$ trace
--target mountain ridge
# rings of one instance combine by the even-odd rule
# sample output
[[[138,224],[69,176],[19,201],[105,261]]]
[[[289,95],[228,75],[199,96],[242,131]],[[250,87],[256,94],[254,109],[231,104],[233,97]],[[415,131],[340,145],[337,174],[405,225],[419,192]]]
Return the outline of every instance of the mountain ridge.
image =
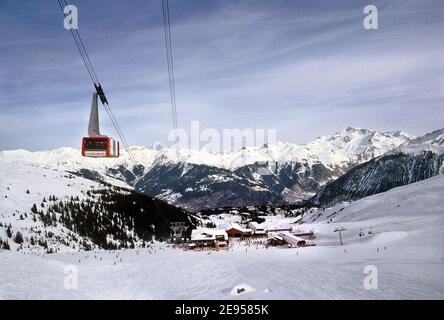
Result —
[[[284,142],[269,143],[259,147],[246,147],[236,151],[216,154],[203,150],[178,149],[168,148],[157,144],[151,149],[143,147],[131,147],[138,166],[133,165],[125,151],[119,159],[110,159],[82,158],[79,151],[73,148],[62,148],[45,152],[29,152],[25,150],[7,151],[0,152],[0,164],[17,161],[74,173],[90,179],[100,179],[113,184],[122,184],[139,192],[154,196],[193,211],[207,208],[223,206],[260,205],[294,203],[308,198],[322,188],[326,183],[339,177],[350,169],[375,157],[382,155],[406,142],[411,141],[413,137],[403,132],[382,132],[366,129],[349,127],[333,134],[319,137],[303,146]]]
[[[320,161],[333,166],[341,163],[343,159],[355,156],[366,147],[365,139],[375,139],[368,144],[376,144],[376,148],[380,150],[381,154],[405,142],[413,139],[414,137],[401,131],[389,132],[382,132],[366,129],[349,127],[338,131],[334,134],[321,136],[303,145],[279,141],[257,147],[245,147],[236,151],[213,153],[203,150],[186,149],[184,148],[178,149],[179,157],[176,156],[176,149],[171,148],[155,143],[150,148],[143,146],[134,146],[130,147],[137,161],[144,165],[151,164],[156,160],[164,156],[168,161],[175,160],[195,164],[202,164],[219,168],[234,170],[241,166],[259,161],[275,161],[279,162],[306,161]],[[25,149],[5,150],[0,151],[0,161],[8,156],[13,158],[17,156],[21,158],[32,156],[38,162],[50,163],[61,162],[72,159],[84,165],[94,165],[98,166],[106,164],[108,159],[81,158],[79,150],[71,147],[63,147],[44,151],[29,151]],[[122,148],[122,154],[117,163],[129,164],[128,154]],[[377,140],[383,137],[387,139],[384,144]],[[341,151],[343,152],[335,157],[332,153]],[[238,158],[243,158],[244,162],[239,165]],[[356,148],[346,148],[353,143]],[[328,152],[323,149],[327,148]]]
[[[350,170],[342,176],[324,186],[310,201],[317,205],[330,206],[342,201],[351,201],[375,194],[387,191],[393,188],[424,180],[440,174],[444,173],[444,128],[432,132],[402,144],[393,150],[359,165]]]

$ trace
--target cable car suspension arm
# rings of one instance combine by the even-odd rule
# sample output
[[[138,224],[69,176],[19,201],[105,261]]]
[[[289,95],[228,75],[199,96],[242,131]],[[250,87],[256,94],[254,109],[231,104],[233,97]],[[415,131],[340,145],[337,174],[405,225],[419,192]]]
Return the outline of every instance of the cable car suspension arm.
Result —
[[[112,123],[124,145],[129,155],[131,160],[136,167],[137,163],[131,150],[125,136],[118,123],[114,115],[101,85],[98,79],[94,68],[92,64],[83,42],[77,29],[70,28],[71,33],[80,54],[97,93]],[[64,9],[67,5],[66,0],[58,0],[59,5],[65,18],[68,16],[65,14]]]

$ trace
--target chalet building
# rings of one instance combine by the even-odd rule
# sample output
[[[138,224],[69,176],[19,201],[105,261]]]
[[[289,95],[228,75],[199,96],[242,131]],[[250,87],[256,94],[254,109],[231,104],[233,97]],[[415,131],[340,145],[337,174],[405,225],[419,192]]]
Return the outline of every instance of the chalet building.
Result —
[[[251,237],[253,233],[253,230],[248,228],[244,228],[239,225],[239,224],[231,222],[229,222],[223,226],[225,230],[229,237],[238,237],[242,238],[247,237]]]
[[[293,235],[299,237],[308,237],[306,238],[311,239],[315,238],[314,233],[312,230],[308,231],[301,231],[297,230],[293,232]]]
[[[288,246],[295,247],[302,247],[307,245],[306,240],[295,236],[292,234],[288,232],[281,232],[277,234],[272,234],[268,239],[268,243],[273,246],[279,246],[287,244]]]
[[[298,237],[288,232],[282,232],[278,234],[278,235],[283,238],[286,243],[293,247],[299,247],[306,246],[306,240]]]
[[[250,222],[248,225],[249,228],[253,230],[253,235],[257,237],[266,236],[267,234],[266,230],[262,227],[256,222]]]
[[[202,228],[204,229],[196,229],[192,230],[191,237],[191,247],[216,247],[227,246],[229,241],[228,236],[224,229]]]
[[[272,245],[273,246],[281,246],[285,244],[286,243],[284,239],[281,237],[277,235],[273,235],[268,238],[268,244]]]

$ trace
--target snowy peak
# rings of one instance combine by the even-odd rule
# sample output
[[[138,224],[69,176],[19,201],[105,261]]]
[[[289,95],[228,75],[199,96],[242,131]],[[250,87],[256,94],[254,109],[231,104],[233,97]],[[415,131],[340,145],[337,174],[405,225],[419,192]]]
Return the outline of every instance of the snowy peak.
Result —
[[[221,153],[212,153],[205,150],[177,149],[156,144],[151,148],[141,147],[130,147],[137,166],[130,160],[128,153],[123,149],[120,158],[84,158],[77,149],[65,148],[44,152],[30,152],[23,150],[0,152],[0,165],[18,164],[73,173],[92,180],[103,181],[163,199],[191,210],[214,207],[290,203],[299,202],[315,194],[329,182],[343,176],[351,169],[387,153],[403,144],[428,141],[434,146],[442,141],[441,133],[433,133],[426,138],[413,140],[410,136],[402,132],[380,132],[366,129],[349,127],[332,135],[320,137],[304,145],[299,145],[283,142],[270,143],[259,147],[246,147],[233,152]]]
[[[150,149],[154,150],[159,151],[165,148],[166,146],[162,143],[158,141],[156,141],[152,144]]]
[[[247,147],[236,151],[225,153],[211,153],[204,150],[182,149],[178,150],[164,146],[160,143],[154,143],[152,147],[135,146],[130,148],[137,162],[147,168],[151,167],[156,164],[176,163],[186,163],[210,166],[230,170],[234,170],[245,165],[250,165],[258,162],[303,163],[310,165],[321,163],[330,168],[343,167],[351,163],[361,163],[390,151],[402,144],[411,141],[412,137],[402,132],[382,132],[350,127],[329,136],[322,136],[305,145],[299,145],[283,142],[278,142],[258,147]],[[80,151],[72,148],[62,148],[51,151],[41,152],[31,152],[24,150],[2,151],[0,155],[0,162],[19,161],[43,165],[60,166],[69,169],[87,168],[96,170],[123,165],[128,168],[133,165],[128,154],[124,149],[119,159],[107,159],[85,158],[80,155]]]
[[[396,132],[381,132],[364,129],[350,127],[339,131],[332,135],[320,137],[304,145],[299,145],[283,142],[278,142],[271,144],[267,144],[261,147],[255,148],[245,148],[239,151],[223,155],[226,161],[224,162],[223,167],[232,169],[247,164],[252,164],[256,162],[301,163],[306,163],[310,166],[321,163],[326,166],[332,168],[346,166],[351,163],[361,163],[385,153],[412,139],[409,135],[400,131]]]
[[[307,144],[306,147],[311,153],[317,156],[322,163],[332,166],[341,166],[345,163],[361,163],[383,154],[393,149],[406,142],[411,141],[412,137],[402,132],[381,132],[360,128],[356,128],[348,127],[347,129],[341,130],[330,136],[322,136]]]
[[[393,153],[397,153],[402,152],[400,153],[416,154],[420,153],[424,151],[431,151],[437,154],[444,154],[444,128],[427,134],[421,137],[412,140],[401,145],[397,148],[393,150]]]
[[[386,191],[392,188],[423,180],[444,173],[444,129],[441,129],[412,140],[406,142],[397,148],[381,156],[361,164],[350,170],[337,179],[329,183],[313,197],[313,201],[318,204],[329,205],[339,202],[359,199],[363,197]]]
[[[434,146],[443,146],[444,144],[444,127],[443,129],[437,130],[431,133],[429,133],[412,141],[411,141],[410,145],[416,145],[420,144]]]

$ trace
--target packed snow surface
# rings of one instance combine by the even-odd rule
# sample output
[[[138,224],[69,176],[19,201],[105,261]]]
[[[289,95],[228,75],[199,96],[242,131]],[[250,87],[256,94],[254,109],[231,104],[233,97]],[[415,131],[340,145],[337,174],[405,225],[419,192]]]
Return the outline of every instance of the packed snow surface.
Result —
[[[153,244],[151,248],[119,251],[98,251],[41,255],[17,252],[0,251],[0,298],[7,299],[256,299],[444,299],[444,175],[423,181],[359,200],[350,204],[342,204],[326,210],[315,210],[303,217],[304,224],[294,225],[296,218],[286,218],[280,215],[267,217],[264,225],[276,225],[280,222],[296,226],[299,230],[313,230],[316,236],[312,241],[316,246],[301,248],[273,247],[266,248],[258,244],[233,241],[229,251],[186,251],[157,243]],[[366,289],[363,284],[368,275],[363,272],[367,266],[375,266],[377,271],[377,288]],[[72,273],[73,267],[77,271],[78,289],[70,289],[68,278]],[[337,228],[342,228],[344,246],[340,246]]]

